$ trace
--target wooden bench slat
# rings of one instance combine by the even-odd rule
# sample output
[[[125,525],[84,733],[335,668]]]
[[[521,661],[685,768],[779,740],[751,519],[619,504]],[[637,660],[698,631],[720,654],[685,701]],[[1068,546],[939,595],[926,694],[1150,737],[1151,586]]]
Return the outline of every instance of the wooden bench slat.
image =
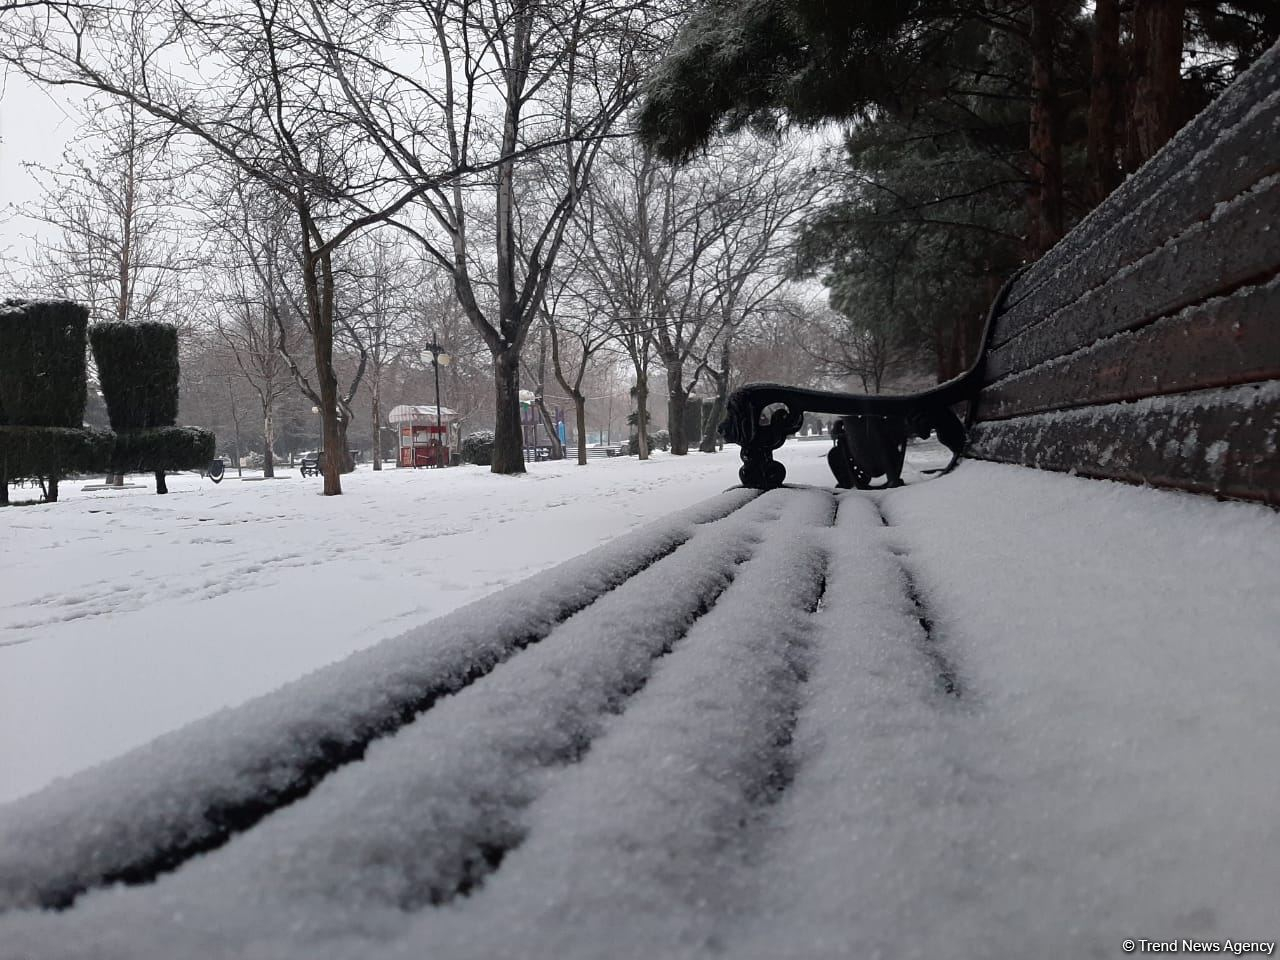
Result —
[[[1200,304],[1136,330],[1107,338],[1087,348],[1004,379],[986,388],[979,398],[977,419],[992,420],[1063,408],[1140,399],[1144,397],[1280,378],[1280,277],[1268,283]]]
[[[1220,209],[1212,220],[1204,221],[1175,236],[1135,264],[1056,313],[1049,315],[988,355],[985,379],[989,383],[1106,336],[1135,328],[1157,318],[1248,283],[1269,279],[1280,267],[1280,173]]]
[[[468,686],[520,651],[537,644],[574,614],[616,593],[619,586],[719,525],[742,525],[741,510],[757,499],[750,491],[732,490],[667,517],[398,637],[357,653],[231,710],[217,713],[103,765],[82,772],[0,810],[0,913],[17,907],[65,907],[86,890],[119,882],[143,882],[255,826],[263,817],[308,795],[315,785],[364,755],[369,744],[402,728],[437,701]],[[83,811],[94,810],[92,823],[85,820]]]
[[[1257,385],[1237,386],[995,421],[979,422],[973,428],[970,451],[974,457],[1078,474],[1259,501],[1280,507],[1280,456],[1276,455],[1280,428],[1280,381]]]
[[[992,342],[996,346],[1015,336],[1027,325],[1083,295],[1098,277],[1110,274],[1152,250],[1163,238],[1209,216],[1217,202],[1232,198],[1280,168],[1280,153],[1274,145],[1280,125],[1280,48],[1274,48],[1185,128],[1162,151],[1117,189],[1113,194],[1028,271],[1009,296],[1010,309]]]

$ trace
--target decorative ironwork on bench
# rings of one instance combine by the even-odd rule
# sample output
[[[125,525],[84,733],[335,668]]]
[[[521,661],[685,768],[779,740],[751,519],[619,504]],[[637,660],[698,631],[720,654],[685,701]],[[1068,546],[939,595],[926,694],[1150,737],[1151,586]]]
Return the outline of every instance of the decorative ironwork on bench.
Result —
[[[832,429],[833,446],[827,458],[839,487],[870,488],[875,477],[886,476],[885,486],[900,486],[907,439],[911,434],[923,439],[934,434],[953,453],[952,466],[964,448],[967,430],[951,405],[970,399],[971,389],[967,381],[953,380],[931,391],[905,396],[870,396],[811,390],[769,383],[746,385],[728,398],[726,419],[720,429],[726,441],[739,444],[742,464],[738,476],[745,487],[770,490],[784,483],[786,469],[772,455],[800,427],[807,412],[841,415]]]
[[[876,477],[885,476],[884,486],[899,486],[907,442],[912,435],[925,439],[933,435],[953,453],[950,463],[938,473],[950,472],[962,454],[967,440],[967,428],[953,408],[972,401],[981,385],[982,371],[993,323],[1020,271],[1006,281],[988,311],[978,358],[966,373],[924,392],[897,396],[872,396],[794,387],[773,383],[749,384],[732,393],[726,403],[726,418],[719,428],[726,441],[739,444],[742,463],[738,476],[745,487],[766,490],[781,486],[786,476],[785,466],[773,459],[773,452],[801,427],[806,413],[834,414],[840,417],[831,430],[833,445],[827,459],[839,487],[868,489]]]

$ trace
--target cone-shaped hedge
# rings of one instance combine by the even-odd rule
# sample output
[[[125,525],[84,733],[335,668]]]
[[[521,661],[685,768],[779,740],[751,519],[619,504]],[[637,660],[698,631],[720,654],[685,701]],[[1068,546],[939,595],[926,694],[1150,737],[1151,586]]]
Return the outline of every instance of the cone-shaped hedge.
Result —
[[[120,432],[171,426],[177,419],[179,369],[176,328],[170,325],[155,323],[103,323],[94,325],[89,335],[98,369],[98,378],[113,429]]]
[[[36,301],[8,300],[0,304],[0,423],[32,427],[80,427],[86,400],[85,352],[88,311],[84,305],[66,301]]]

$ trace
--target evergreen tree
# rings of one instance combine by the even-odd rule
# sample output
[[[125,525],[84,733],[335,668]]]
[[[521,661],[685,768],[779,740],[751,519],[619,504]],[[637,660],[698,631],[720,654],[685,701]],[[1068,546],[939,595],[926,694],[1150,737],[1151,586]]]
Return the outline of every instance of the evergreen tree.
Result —
[[[1206,0],[1098,0],[1091,13],[1079,0],[1039,0],[828,4],[817,0],[708,0],[692,13],[671,52],[649,83],[640,116],[640,135],[662,157],[688,159],[718,133],[747,126],[773,130],[837,120],[849,125],[837,200],[808,226],[801,269],[828,281],[834,306],[849,318],[851,335],[930,352],[940,379],[964,369],[973,354],[985,305],[1018,259],[1039,256],[1237,74],[1269,47],[1280,33],[1280,9],[1268,0],[1217,3]]]

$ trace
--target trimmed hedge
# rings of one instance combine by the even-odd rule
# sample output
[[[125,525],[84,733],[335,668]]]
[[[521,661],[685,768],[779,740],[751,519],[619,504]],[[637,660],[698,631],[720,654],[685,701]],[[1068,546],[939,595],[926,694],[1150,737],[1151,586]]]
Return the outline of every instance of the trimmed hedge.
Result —
[[[466,462],[483,466],[491,466],[495,440],[494,435],[491,431],[477,431],[465,437],[462,442],[462,457]]]
[[[87,428],[0,426],[0,474],[6,475],[9,480],[59,477],[75,473],[95,473],[105,471],[111,459],[115,437],[111,432]]]
[[[85,353],[88,311],[85,306],[67,301],[40,301],[6,300],[0,307],[0,423],[36,427],[77,428],[81,427],[86,398]]]
[[[177,419],[179,368],[176,327],[158,323],[102,323],[93,325],[89,335],[98,369],[98,377],[113,430],[120,432],[171,426]]]
[[[215,456],[215,437],[211,432],[193,427],[179,427],[168,426],[122,432],[116,435],[114,451],[110,456],[112,473],[129,473],[197,469],[205,467]]]

